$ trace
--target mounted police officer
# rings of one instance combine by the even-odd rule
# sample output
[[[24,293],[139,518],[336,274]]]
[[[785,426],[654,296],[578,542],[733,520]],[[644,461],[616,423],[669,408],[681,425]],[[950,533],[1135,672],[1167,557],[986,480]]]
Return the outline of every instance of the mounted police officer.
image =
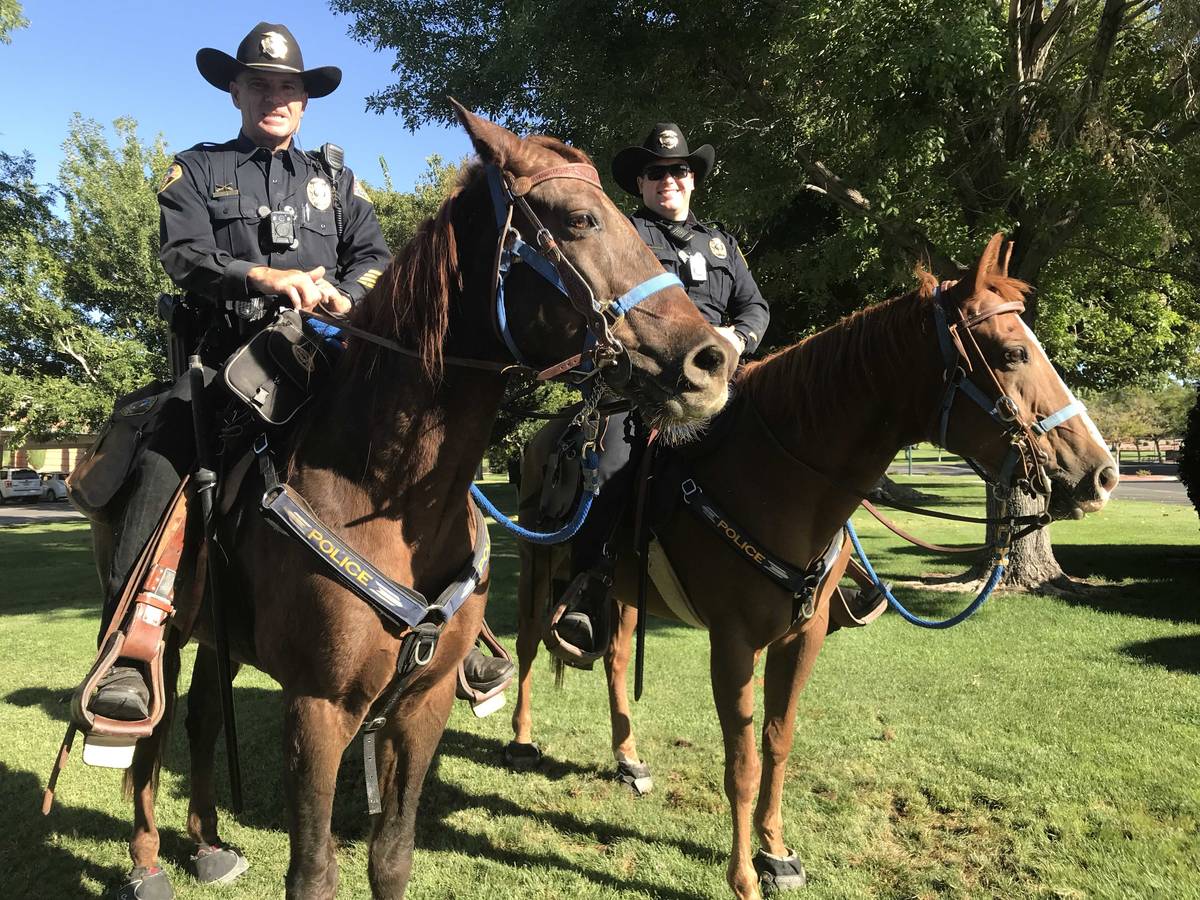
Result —
[[[714,148],[706,143],[692,152],[681,129],[673,122],[659,122],[651,127],[642,143],[624,148],[612,159],[612,177],[624,191],[640,198],[642,204],[630,217],[633,225],[667,271],[677,275],[702,315],[734,348],[739,357],[758,349],[769,322],[770,311],[733,236],[716,223],[702,223],[691,210],[692,194],[710,173],[716,158]],[[624,499],[631,494],[636,465],[630,462],[646,443],[636,419],[628,414],[609,415],[601,443],[600,479],[604,485],[587,521],[572,543],[572,572],[574,577],[563,598],[567,608],[556,626],[557,638],[581,652],[576,658],[590,659],[603,652],[604,635],[596,633],[593,620],[606,608],[613,567],[605,547],[617,525]]]
[[[261,22],[248,33],[233,56],[209,47],[196,53],[198,72],[214,87],[228,92],[242,119],[239,134],[231,141],[199,144],[175,157],[159,188],[161,262],[166,272],[187,295],[172,315],[173,332],[185,332],[181,353],[201,352],[205,362],[215,366],[264,323],[279,303],[304,311],[348,312],[374,285],[389,263],[390,254],[368,193],[342,161],[341,149],[329,143],[316,152],[304,153],[295,141],[309,100],[330,95],[341,82],[341,69],[330,65],[306,70],[298,43],[286,25]],[[172,399],[164,407],[165,424],[159,426],[132,476],[114,528],[114,551],[107,578],[102,637],[130,572],[181,479],[191,470],[196,452],[188,403]],[[141,673],[132,667],[114,666],[88,704],[93,711],[115,719],[138,720],[145,717],[149,695]],[[465,671],[472,686],[483,690],[506,679],[513,669],[509,663],[475,652],[468,658]]]

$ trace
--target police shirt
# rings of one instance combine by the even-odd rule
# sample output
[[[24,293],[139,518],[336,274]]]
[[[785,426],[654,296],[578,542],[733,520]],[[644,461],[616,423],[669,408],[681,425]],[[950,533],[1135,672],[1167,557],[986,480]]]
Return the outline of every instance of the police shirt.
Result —
[[[730,324],[745,342],[747,352],[755,351],[763,338],[770,318],[769,307],[758,288],[733,237],[720,228],[700,223],[690,212],[684,222],[669,222],[645,208],[640,208],[629,217],[639,234],[655,253],[665,269],[681,278],[688,294],[710,325]],[[694,255],[699,255],[702,259],[693,261]]]
[[[345,227],[339,242],[330,180],[322,165],[295,146],[273,153],[240,134],[237,139],[221,144],[200,144],[176,156],[159,189],[161,261],[166,272],[184,291],[217,301],[244,300],[255,294],[247,285],[247,273],[256,266],[305,270],[324,265],[326,280],[357,303],[377,281],[391,257],[369,197],[348,168],[341,171],[337,187]],[[270,212],[292,210],[295,240],[291,246],[278,249],[271,241]]]

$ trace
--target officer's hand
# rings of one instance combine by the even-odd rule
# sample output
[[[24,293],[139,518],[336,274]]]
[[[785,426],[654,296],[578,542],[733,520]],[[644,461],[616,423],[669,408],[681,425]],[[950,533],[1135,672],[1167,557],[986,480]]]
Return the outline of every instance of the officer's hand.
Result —
[[[324,267],[317,267],[309,272],[293,269],[284,270],[262,266],[258,266],[250,270],[247,276],[248,285],[255,291],[268,295],[275,295],[289,300],[293,308],[298,310],[311,311],[322,299],[322,293],[316,284],[316,280],[323,279]]]
[[[734,349],[736,357],[740,357],[744,353],[746,348],[745,341],[741,335],[731,326],[720,326],[713,329],[730,344]]]
[[[323,278],[319,278],[314,282],[322,294],[322,306],[327,310],[335,314],[340,315],[349,312],[352,306],[350,299],[330,283]]]

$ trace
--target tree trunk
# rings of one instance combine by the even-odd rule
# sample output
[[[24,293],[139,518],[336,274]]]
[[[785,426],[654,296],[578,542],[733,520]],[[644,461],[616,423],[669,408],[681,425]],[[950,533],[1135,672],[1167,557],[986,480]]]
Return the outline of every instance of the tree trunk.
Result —
[[[1013,544],[1008,557],[1008,564],[998,588],[1059,593],[1078,591],[1078,586],[1063,571],[1054,555],[1048,527],[1036,530]],[[1043,511],[1044,501],[1041,497],[1033,498],[1018,490],[1009,503],[1009,512],[1019,516],[1037,514]],[[990,558],[982,561],[964,575],[962,581],[969,582],[981,581],[990,575],[992,563]],[[1000,504],[989,491],[987,501],[987,516],[992,519],[1002,514]],[[986,534],[988,543],[995,542],[996,526],[988,525]]]

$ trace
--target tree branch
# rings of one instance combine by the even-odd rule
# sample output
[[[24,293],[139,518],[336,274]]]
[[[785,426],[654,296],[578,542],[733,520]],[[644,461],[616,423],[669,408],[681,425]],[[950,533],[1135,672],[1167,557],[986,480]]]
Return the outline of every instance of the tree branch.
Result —
[[[941,251],[920,229],[879,215],[865,196],[834,173],[822,161],[809,159],[802,151],[796,151],[810,179],[804,188],[823,194],[845,210],[869,220],[904,254],[915,261],[927,262],[935,275],[941,278],[958,278],[967,268]]]
[[[85,358],[74,350],[68,337],[61,334],[55,335],[55,342],[59,350],[65,353],[77,362],[82,368],[89,381],[96,383],[97,379],[91,370]]]

